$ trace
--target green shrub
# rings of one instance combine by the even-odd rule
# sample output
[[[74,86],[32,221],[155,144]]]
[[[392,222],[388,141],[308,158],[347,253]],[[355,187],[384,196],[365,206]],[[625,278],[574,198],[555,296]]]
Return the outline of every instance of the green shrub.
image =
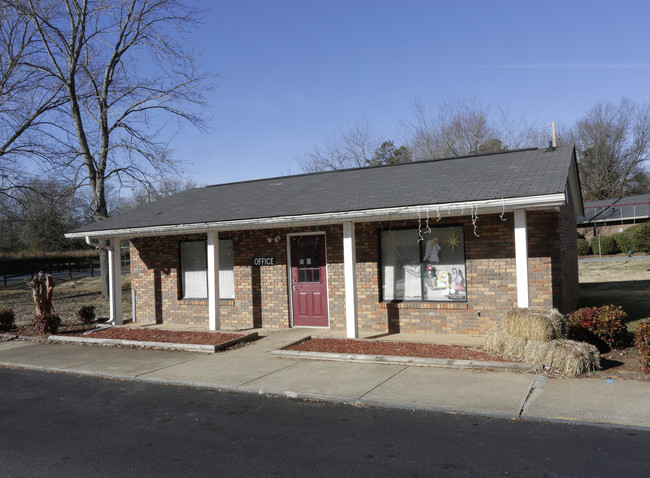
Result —
[[[598,307],[588,307],[579,309],[568,316],[568,321],[573,339],[586,341],[595,345],[601,350],[605,351],[609,349],[623,349],[627,344],[628,333],[627,326],[625,322],[627,315],[621,307],[613,305]]]
[[[594,254],[599,254],[599,245],[600,247],[600,253],[604,255],[608,255],[613,254],[620,252],[617,248],[614,239],[610,236],[594,236],[591,240],[591,248]]]
[[[91,305],[87,305],[89,306],[84,306],[79,309],[76,314],[77,321],[83,324],[88,324],[92,323],[95,319],[95,306]]]
[[[34,318],[34,328],[36,332],[42,335],[48,335],[55,334],[58,330],[61,323],[61,320],[59,316],[54,314],[48,313],[37,315]]]
[[[631,238],[625,231],[615,233],[611,236],[614,240],[616,244],[617,249],[621,252],[625,253],[634,252],[632,243]]]
[[[626,229],[621,233],[615,234],[617,243],[623,252],[629,251],[650,253],[650,222],[633,226]]]
[[[642,368],[646,373],[650,373],[650,320],[643,320],[638,327],[635,336],[635,344],[638,350]]]
[[[582,238],[578,238],[577,241],[577,245],[578,255],[582,256],[591,254],[591,249],[589,243],[586,239]]]
[[[650,221],[641,225],[636,226],[634,233],[634,238],[636,250],[641,252],[650,253]]]
[[[0,308],[0,332],[7,332],[13,329],[15,321],[15,315],[12,309],[4,308]]]

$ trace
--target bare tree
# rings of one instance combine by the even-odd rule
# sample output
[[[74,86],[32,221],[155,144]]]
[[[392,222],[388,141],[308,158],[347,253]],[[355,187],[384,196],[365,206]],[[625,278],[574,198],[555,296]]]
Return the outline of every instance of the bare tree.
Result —
[[[177,173],[177,165],[167,151],[171,120],[185,121],[201,129],[206,128],[203,93],[211,88],[211,76],[198,72],[193,54],[184,48],[184,34],[197,23],[201,12],[176,0],[116,0],[108,2],[104,0],[1,0],[3,6],[11,8],[35,29],[43,53],[39,62],[30,66],[53,80],[64,90],[67,100],[66,140],[74,146],[75,154],[57,165],[76,181],[78,186],[88,185],[92,193],[92,218],[98,220],[108,217],[106,181],[115,180],[122,184],[137,184],[164,175]],[[107,291],[107,277],[103,287]]]
[[[7,195],[12,194],[24,184],[25,161],[34,160],[44,169],[56,155],[54,149],[58,143],[52,135],[57,128],[51,113],[67,101],[63,94],[63,87],[45,72],[33,67],[41,57],[42,49],[38,41],[36,30],[32,24],[4,2],[0,3],[0,194]]]
[[[491,126],[489,120],[490,109],[481,104],[474,96],[460,97],[449,95],[443,98],[438,114],[437,135],[439,154],[444,157],[469,155],[478,152],[481,145],[490,139],[496,137],[496,133]]]
[[[375,134],[368,125],[366,118],[356,121],[346,129],[340,129],[338,133],[327,137],[325,144],[321,147],[316,147],[299,160],[299,164],[304,172],[311,172],[368,166],[370,164],[374,153],[380,144]]]
[[[412,118],[403,123],[405,142],[409,144],[415,160],[424,160],[480,154],[537,145],[540,129],[522,120],[514,120],[501,108],[496,114],[492,112],[490,107],[483,105],[476,97],[469,95],[461,96],[447,95],[442,98],[438,111],[434,115],[420,99],[412,100]]]
[[[581,182],[585,200],[606,199],[625,195],[645,193],[649,191],[648,174],[644,168],[650,153],[650,104],[636,105],[631,100],[624,98],[617,104],[602,102],[596,105],[578,122],[568,136],[576,145]]]
[[[65,233],[83,223],[86,212],[85,205],[70,182],[63,179],[35,179],[31,178],[22,182],[10,195],[0,196],[0,251],[19,251],[27,249],[38,251],[66,250],[75,245],[64,237]]]
[[[118,205],[119,212],[127,211],[134,208],[178,193],[189,189],[196,188],[197,184],[193,179],[173,177],[166,177],[156,182],[142,183],[135,186],[130,197],[123,199]]]

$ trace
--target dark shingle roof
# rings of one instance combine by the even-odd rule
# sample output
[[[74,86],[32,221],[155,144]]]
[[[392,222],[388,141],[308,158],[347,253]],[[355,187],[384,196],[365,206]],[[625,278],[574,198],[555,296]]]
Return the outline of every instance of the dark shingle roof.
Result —
[[[578,224],[584,224],[598,222],[613,222],[622,220],[641,219],[645,219],[650,218],[650,194],[614,198],[589,202],[584,204],[585,215],[578,218]]]
[[[573,156],[573,146],[562,146],[555,149],[532,149],[377,167],[342,170],[225,184],[189,190],[98,222],[78,228],[74,233],[214,222],[365,210],[507,198],[525,197],[564,193]]]

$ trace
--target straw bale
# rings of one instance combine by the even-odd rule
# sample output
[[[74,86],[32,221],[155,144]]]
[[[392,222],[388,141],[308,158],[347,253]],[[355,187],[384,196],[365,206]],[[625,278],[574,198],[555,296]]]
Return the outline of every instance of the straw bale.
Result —
[[[597,348],[590,344],[563,339],[546,341],[538,340],[529,340],[510,334],[502,327],[498,326],[489,330],[486,334],[484,345],[486,349],[503,356],[531,363],[541,364],[549,370],[569,376],[577,376],[592,370],[600,369],[600,356]]]
[[[509,334],[500,327],[498,326],[487,331],[484,343],[486,349],[500,355],[518,359],[523,356],[523,351],[527,342],[525,339],[515,336]]]
[[[507,311],[502,318],[500,324],[506,333],[527,340],[533,340],[546,341],[565,338],[566,332],[566,320],[564,316],[555,309],[553,309],[548,313],[538,310],[527,308],[514,308]]]
[[[528,341],[524,350],[523,360],[534,363],[540,363],[546,368],[568,376],[577,376],[600,368],[600,355],[598,349],[594,346],[590,344],[564,339],[550,341]]]

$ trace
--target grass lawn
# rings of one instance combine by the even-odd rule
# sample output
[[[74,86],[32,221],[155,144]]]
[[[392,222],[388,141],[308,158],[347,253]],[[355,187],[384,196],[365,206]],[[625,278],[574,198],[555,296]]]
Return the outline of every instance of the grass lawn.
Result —
[[[639,322],[645,319],[650,319],[650,256],[649,259],[593,262],[584,262],[579,264],[580,290],[580,299],[578,307],[602,306],[612,304],[621,306],[628,314],[628,330],[632,332],[636,330]]]

